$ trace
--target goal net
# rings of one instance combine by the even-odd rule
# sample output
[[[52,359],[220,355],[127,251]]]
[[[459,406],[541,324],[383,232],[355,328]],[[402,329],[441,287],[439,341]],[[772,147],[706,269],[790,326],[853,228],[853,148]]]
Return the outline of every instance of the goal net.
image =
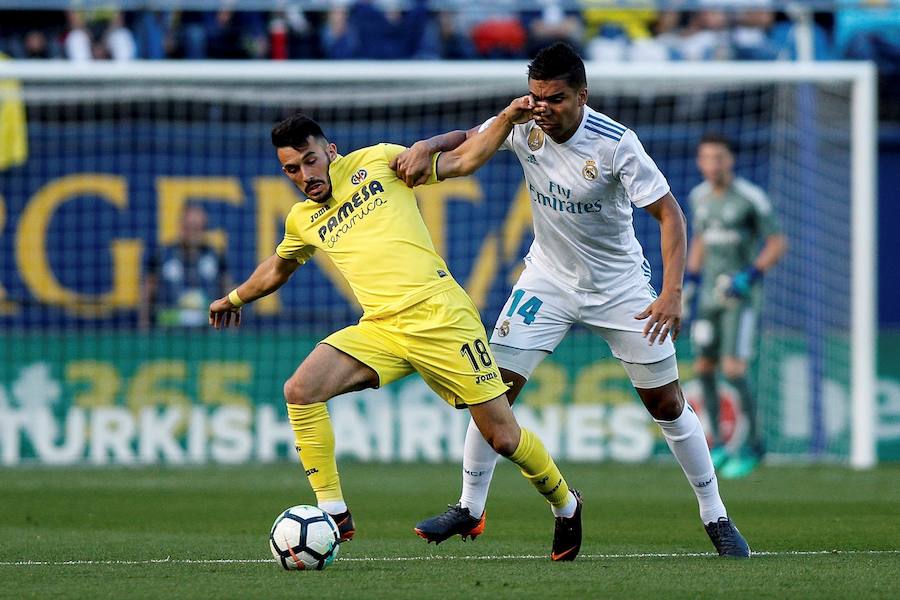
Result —
[[[281,173],[268,137],[273,123],[297,109],[313,116],[342,153],[382,141],[408,145],[430,135],[480,124],[526,90],[525,64],[168,64],[94,67],[83,71],[52,64],[0,66],[3,140],[27,141],[27,150],[0,174],[0,463],[128,463],[239,462],[290,458],[293,438],[284,418],[281,384],[322,336],[356,321],[360,312],[348,287],[325,256],[317,256],[278,293],[247,308],[240,332],[212,332],[205,326],[208,301],[247,277],[257,263],[272,253],[283,232],[284,216],[301,196]],[[707,131],[727,135],[735,144],[737,173],[766,190],[791,245],[782,262],[766,276],[751,380],[767,449],[774,458],[850,461],[862,467],[874,461],[872,179],[872,73],[864,67],[845,65],[719,65],[589,66],[589,105],[633,129],[664,173],[690,219],[687,193],[701,179],[695,164],[696,143]],[[536,372],[517,405],[518,415],[563,460],[646,460],[668,450],[602,339],[576,327]],[[507,298],[531,241],[530,198],[515,156],[501,152],[472,177],[417,189],[420,207],[438,250],[477,304],[489,329]],[[448,409],[414,376],[382,389],[351,394],[332,403],[339,454],[365,460],[454,460],[460,456],[466,415]],[[659,290],[662,270],[658,224],[639,209],[633,220]],[[733,392],[722,382],[721,430],[736,446],[746,434],[746,420]],[[703,414],[699,387],[693,381],[689,338],[678,340],[679,364],[687,396]],[[179,240],[206,219],[200,258],[186,259]]]

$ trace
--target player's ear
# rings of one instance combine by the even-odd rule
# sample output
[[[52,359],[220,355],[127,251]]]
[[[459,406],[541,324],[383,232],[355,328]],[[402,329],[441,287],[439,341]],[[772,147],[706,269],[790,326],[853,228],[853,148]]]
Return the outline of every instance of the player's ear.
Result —
[[[330,159],[334,160],[337,156],[337,149],[336,144],[332,143],[328,143],[326,147],[326,152]]]
[[[585,87],[578,91],[578,105],[583,106],[586,104],[588,96],[588,89]]]

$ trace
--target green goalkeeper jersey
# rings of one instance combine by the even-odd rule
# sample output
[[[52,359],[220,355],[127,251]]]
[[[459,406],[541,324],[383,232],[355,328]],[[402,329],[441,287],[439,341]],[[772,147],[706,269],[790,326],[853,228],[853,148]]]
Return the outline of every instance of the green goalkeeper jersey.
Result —
[[[729,188],[721,195],[716,195],[708,182],[701,183],[690,192],[689,199],[692,211],[693,235],[698,236],[703,240],[705,248],[702,276],[701,300],[702,304],[716,304],[714,290],[718,279],[723,275],[732,275],[750,265],[757,255],[761,243],[769,236],[780,232],[780,225],[767,196],[759,187],[737,176]]]

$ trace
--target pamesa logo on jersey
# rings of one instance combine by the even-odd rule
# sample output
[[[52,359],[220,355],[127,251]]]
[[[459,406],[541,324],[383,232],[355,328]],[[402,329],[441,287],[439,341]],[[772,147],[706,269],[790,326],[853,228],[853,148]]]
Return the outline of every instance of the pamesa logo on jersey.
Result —
[[[384,191],[383,186],[379,180],[374,180],[368,184],[363,186],[353,194],[350,200],[345,202],[338,208],[337,212],[329,217],[326,223],[317,230],[320,240],[329,248],[333,248],[343,234],[347,233],[354,225],[378,207],[387,203],[388,199],[381,196]]]
[[[367,171],[364,169],[360,169],[354,173],[350,178],[350,182],[354,185],[358,185],[366,179],[367,175]]]

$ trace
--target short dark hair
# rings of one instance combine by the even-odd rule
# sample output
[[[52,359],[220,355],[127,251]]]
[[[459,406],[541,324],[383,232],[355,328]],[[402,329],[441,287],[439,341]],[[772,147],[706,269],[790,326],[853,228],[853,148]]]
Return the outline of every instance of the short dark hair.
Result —
[[[570,45],[563,42],[558,42],[540,50],[528,66],[528,79],[543,81],[554,80],[564,80],[567,85],[577,90],[586,87],[587,83],[584,64],[581,58]]]
[[[734,154],[734,146],[731,140],[727,137],[718,133],[708,132],[703,135],[698,143],[698,147],[704,144],[715,144],[723,146],[732,154]]]
[[[271,139],[272,143],[276,148],[289,147],[298,148],[307,144],[307,140],[310,135],[328,141],[320,126],[317,122],[301,112],[296,112],[273,127],[271,134]]]

